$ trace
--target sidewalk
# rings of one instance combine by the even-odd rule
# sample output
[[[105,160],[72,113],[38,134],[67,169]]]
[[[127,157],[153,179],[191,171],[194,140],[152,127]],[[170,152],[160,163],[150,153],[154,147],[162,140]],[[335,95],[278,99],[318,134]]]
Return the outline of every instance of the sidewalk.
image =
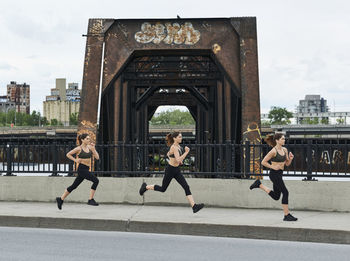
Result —
[[[291,213],[300,219],[296,222],[282,222],[283,215],[282,210],[215,208],[205,208],[194,215],[190,207],[127,205],[102,204],[97,207],[84,204],[64,203],[62,211],[58,210],[55,203],[23,202],[0,202],[0,226],[12,226],[92,230],[117,231],[144,232],[190,235],[216,236],[259,239],[298,241],[331,243],[350,244],[350,213],[328,212],[294,211]]]

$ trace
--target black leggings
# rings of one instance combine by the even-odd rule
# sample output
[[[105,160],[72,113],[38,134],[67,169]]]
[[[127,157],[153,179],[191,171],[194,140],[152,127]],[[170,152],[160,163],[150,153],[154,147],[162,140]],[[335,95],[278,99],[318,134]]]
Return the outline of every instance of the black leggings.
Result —
[[[281,193],[283,194],[282,199],[282,204],[288,204],[288,199],[289,193],[282,179],[283,171],[284,170],[272,170],[271,168],[269,175],[270,180],[273,182],[273,190],[270,191],[269,194],[274,200],[279,200]]]
[[[162,182],[162,186],[156,185],[154,186],[154,190],[156,191],[165,192],[169,185],[172,179],[175,178],[175,179],[182,187],[185,191],[186,196],[191,195],[191,192],[189,186],[186,181],[183,175],[182,175],[179,167],[174,167],[170,165],[168,165],[165,170],[165,174]]]
[[[80,185],[84,179],[86,179],[92,181],[93,183],[91,187],[91,189],[96,190],[97,187],[99,182],[98,178],[89,172],[89,167],[85,165],[81,164],[79,164],[78,171],[78,175],[74,181],[72,185],[67,188],[67,191],[70,192],[70,193]]]

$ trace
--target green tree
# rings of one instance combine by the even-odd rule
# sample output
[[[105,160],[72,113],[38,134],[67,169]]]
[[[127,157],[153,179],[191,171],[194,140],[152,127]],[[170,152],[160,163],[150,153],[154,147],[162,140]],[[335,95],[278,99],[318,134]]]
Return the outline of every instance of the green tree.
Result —
[[[283,125],[292,123],[291,122],[290,119],[291,118],[293,117],[293,113],[288,111],[286,108],[277,107],[273,106],[269,112],[268,117],[270,119],[270,123],[273,124]]]
[[[0,126],[10,126],[11,122],[17,126],[34,126],[47,125],[48,123],[46,118],[41,116],[40,112],[36,112],[35,110],[30,114],[18,112],[14,113],[16,112],[13,110],[11,110],[6,113],[2,112],[0,112]]]
[[[345,122],[346,121],[342,118],[337,118],[336,120],[337,124],[344,124]]]
[[[69,125],[77,125],[78,123],[78,115],[80,115],[76,112],[77,113],[71,113],[69,117]]]
[[[162,112],[156,117],[152,117],[151,121],[149,122],[153,125],[192,125],[196,124],[192,116],[189,111],[182,111],[178,109],[174,110],[169,110]]]
[[[314,125],[318,124],[319,123],[319,119],[317,118],[313,118],[307,117],[309,118],[305,118],[302,122],[303,124]]]
[[[329,123],[329,118],[325,117],[324,116],[321,120],[321,124],[323,124],[328,125]]]
[[[57,119],[51,119],[50,124],[52,126],[58,126],[59,124],[59,123]]]

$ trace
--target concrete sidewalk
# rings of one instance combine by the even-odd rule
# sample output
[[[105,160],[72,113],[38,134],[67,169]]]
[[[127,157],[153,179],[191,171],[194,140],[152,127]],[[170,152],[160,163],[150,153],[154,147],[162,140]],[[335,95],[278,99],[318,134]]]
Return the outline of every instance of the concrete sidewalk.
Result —
[[[117,231],[144,232],[190,235],[216,236],[261,239],[332,243],[350,244],[350,213],[329,212],[295,211],[291,213],[300,219],[296,222],[282,222],[283,214],[281,210],[223,208],[205,208],[194,215],[190,207],[112,204],[102,204],[96,207],[85,204],[69,203],[65,202],[61,211],[57,209],[56,203],[22,202],[0,202],[0,226],[10,226],[72,229]]]

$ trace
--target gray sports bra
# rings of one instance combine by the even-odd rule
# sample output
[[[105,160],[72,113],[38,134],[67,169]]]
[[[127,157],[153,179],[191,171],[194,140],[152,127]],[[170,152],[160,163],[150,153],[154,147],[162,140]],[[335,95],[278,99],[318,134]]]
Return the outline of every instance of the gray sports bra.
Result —
[[[272,158],[271,159],[272,162],[282,162],[286,161],[286,151],[285,154],[283,156],[279,154],[276,148],[275,147],[276,151],[276,156]]]

